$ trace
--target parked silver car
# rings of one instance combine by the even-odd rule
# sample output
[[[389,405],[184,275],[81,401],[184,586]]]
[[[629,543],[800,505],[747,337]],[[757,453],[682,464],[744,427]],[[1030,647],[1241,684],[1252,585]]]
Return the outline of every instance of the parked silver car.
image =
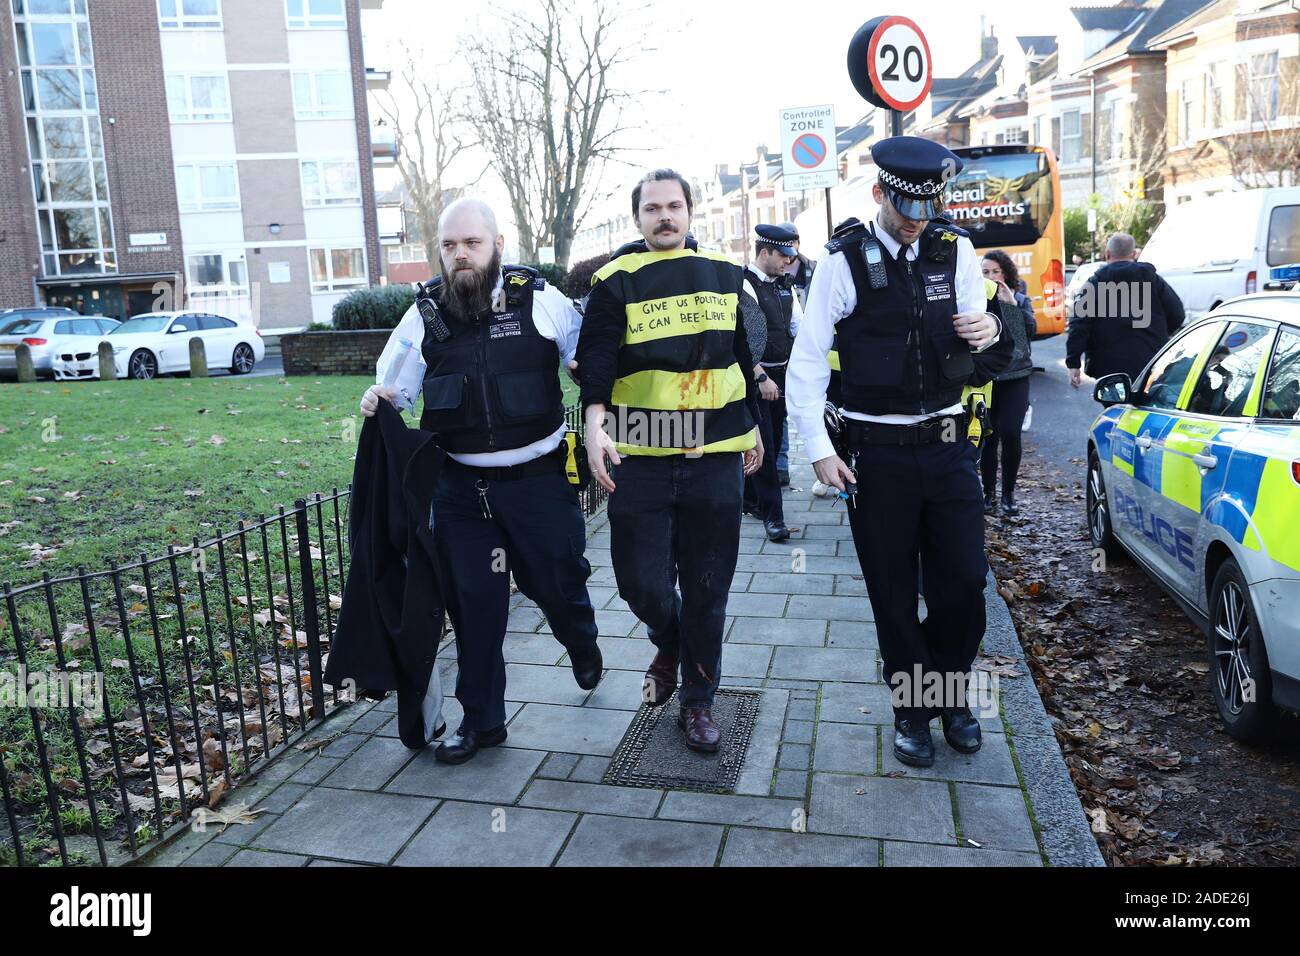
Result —
[[[10,310],[0,314],[0,374],[16,374],[16,349],[21,344],[26,343],[31,351],[34,367],[38,376],[52,376],[54,355],[65,352],[78,353],[95,351],[101,339],[120,324],[116,320],[96,316],[86,317],[70,310],[33,308]]]

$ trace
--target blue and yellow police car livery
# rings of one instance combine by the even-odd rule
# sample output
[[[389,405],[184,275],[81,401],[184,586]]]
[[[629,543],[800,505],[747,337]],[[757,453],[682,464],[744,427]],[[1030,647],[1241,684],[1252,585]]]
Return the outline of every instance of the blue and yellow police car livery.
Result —
[[[1089,435],[1088,518],[1093,544],[1113,552],[1121,545],[1169,591],[1207,632],[1211,687],[1227,730],[1241,739],[1256,739],[1268,732],[1276,706],[1300,711],[1300,295],[1267,293],[1230,300],[1171,340],[1127,390],[1125,376],[1107,376],[1097,382],[1095,394],[1106,408],[1093,424]]]

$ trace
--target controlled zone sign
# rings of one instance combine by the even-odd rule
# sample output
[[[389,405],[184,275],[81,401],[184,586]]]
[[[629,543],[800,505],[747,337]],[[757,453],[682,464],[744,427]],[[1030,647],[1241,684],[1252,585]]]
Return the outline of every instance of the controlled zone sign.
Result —
[[[784,190],[788,192],[800,190],[834,187],[839,181],[838,156],[836,150],[836,130],[832,105],[782,109],[780,115],[783,161]]]

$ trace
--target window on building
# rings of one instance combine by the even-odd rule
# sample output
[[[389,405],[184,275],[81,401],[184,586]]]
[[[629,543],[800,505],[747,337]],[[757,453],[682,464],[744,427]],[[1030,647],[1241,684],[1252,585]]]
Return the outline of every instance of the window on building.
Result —
[[[1019,127],[1009,127],[1003,133],[1003,142],[1007,144],[1022,144],[1026,142],[1025,128]]]
[[[227,76],[223,73],[201,74],[168,73],[166,77],[166,88],[170,117],[173,122],[230,122],[232,118]]]
[[[1224,87],[1224,78],[1226,74],[1225,64],[1221,62],[1209,64],[1204,75],[1205,93],[1206,125],[1213,130],[1219,128],[1223,125],[1224,117],[1223,105]]]
[[[180,212],[199,212],[229,210],[237,210],[241,208],[238,184],[237,168],[234,162],[221,163],[184,163],[175,165]]]
[[[221,0],[158,0],[160,28],[166,30],[219,30],[223,28]]]
[[[1251,123],[1276,121],[1279,114],[1280,80],[1278,68],[1278,52],[1273,52],[1251,56],[1248,63],[1247,106]]]
[[[343,0],[286,0],[287,27],[291,29],[346,29],[346,20]]]
[[[350,118],[353,114],[353,101],[351,77],[346,71],[316,73],[298,72],[293,74],[295,117],[299,119],[319,119]]]
[[[368,284],[365,265],[365,257],[363,247],[347,247],[308,248],[312,293],[327,293],[363,287]]]
[[[1178,131],[1180,141],[1187,142],[1191,140],[1196,128],[1198,103],[1197,98],[1196,81],[1192,79],[1184,79],[1180,86],[1179,122]]]
[[[190,297],[238,296],[248,294],[249,289],[247,269],[244,252],[211,252],[186,255],[187,279]]]
[[[358,205],[361,201],[361,187],[357,162],[349,160],[306,160],[301,162],[301,172],[304,206],[315,207],[338,205]]]
[[[427,254],[424,245],[420,243],[406,243],[389,247],[388,252],[388,260],[390,264],[413,263],[427,263]]]
[[[1042,145],[1041,121],[1041,117],[1035,117],[1032,122],[1032,145]]]
[[[43,275],[102,273],[117,271],[95,77],[93,49],[84,0],[13,0],[13,35],[18,57],[18,85],[26,130],[26,156],[30,169]]]
[[[1061,119],[1061,161],[1066,164],[1080,161],[1083,157],[1082,140],[1083,142],[1081,115],[1079,109],[1062,112]]]

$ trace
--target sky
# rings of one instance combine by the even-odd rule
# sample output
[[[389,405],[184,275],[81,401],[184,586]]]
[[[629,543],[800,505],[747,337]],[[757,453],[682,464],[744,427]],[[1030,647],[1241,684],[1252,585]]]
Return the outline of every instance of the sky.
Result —
[[[982,5],[965,0],[930,0],[922,8],[900,3],[847,3],[835,0],[721,2],[717,0],[652,0],[632,39],[650,52],[642,54],[626,85],[663,91],[643,98],[629,117],[637,128],[627,136],[629,167],[609,167],[602,189],[615,195],[597,204],[588,215],[588,226],[627,205],[630,188],[644,169],[671,165],[691,177],[709,178],[716,164],[752,161],[758,144],[780,150],[779,109],[833,103],[837,125],[846,127],[869,109],[850,84],[845,63],[848,43],[859,26],[872,17],[894,13],[910,16],[925,31],[934,61],[934,76],[958,75],[978,58]],[[502,9],[537,10],[537,0],[464,0],[454,5],[443,0],[385,0],[381,9],[363,14],[367,65],[382,69],[401,62],[394,45],[403,38],[418,50],[436,74],[454,83],[462,76],[456,59],[459,40],[468,29],[493,30],[494,13]],[[1000,12],[984,12],[985,22],[1007,49],[1017,35],[1057,33],[1070,17],[1071,0],[1040,0],[1032,4],[1005,5]],[[503,189],[487,174],[474,190],[497,208],[503,221],[510,219]],[[471,155],[457,172],[462,180],[474,179],[486,163],[482,155]],[[578,13],[593,6],[592,0],[568,0],[566,8]],[[630,9],[637,0],[621,0]]]

